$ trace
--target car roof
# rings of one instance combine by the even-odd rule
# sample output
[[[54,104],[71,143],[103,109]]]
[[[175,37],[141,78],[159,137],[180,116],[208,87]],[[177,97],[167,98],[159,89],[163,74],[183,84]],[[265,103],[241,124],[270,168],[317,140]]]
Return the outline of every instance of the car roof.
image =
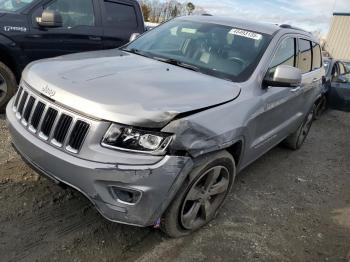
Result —
[[[200,15],[196,15],[192,16],[183,16],[176,19],[179,19],[202,22],[219,24],[229,26],[236,27],[240,29],[248,30],[262,33],[272,35],[279,31],[284,30],[295,33],[301,33],[309,36],[313,38],[310,33],[301,29],[292,27],[288,25],[281,25],[270,23],[265,23],[246,20],[233,18],[232,17],[222,16]]]

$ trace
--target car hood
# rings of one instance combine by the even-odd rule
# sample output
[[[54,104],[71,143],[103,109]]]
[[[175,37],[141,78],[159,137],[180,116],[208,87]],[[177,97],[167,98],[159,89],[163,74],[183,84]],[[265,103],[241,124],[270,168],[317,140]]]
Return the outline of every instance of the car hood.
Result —
[[[207,108],[235,99],[240,93],[239,85],[226,80],[220,79],[144,57],[116,50],[81,53],[42,60],[30,64],[23,72],[23,80],[34,89],[61,104],[73,110],[95,118],[131,125],[143,127],[162,127],[179,114]]]

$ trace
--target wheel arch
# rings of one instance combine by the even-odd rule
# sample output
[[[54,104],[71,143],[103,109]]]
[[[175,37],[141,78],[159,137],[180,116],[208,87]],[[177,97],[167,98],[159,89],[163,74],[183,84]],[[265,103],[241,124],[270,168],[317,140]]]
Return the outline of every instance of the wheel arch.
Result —
[[[21,74],[15,58],[14,57],[10,55],[10,52],[6,46],[0,45],[0,62],[2,62],[4,64],[12,71],[16,78],[17,82],[19,81],[20,77]]]
[[[235,164],[237,168],[240,164],[242,159],[243,150],[243,146],[244,146],[243,140],[239,140],[235,142],[230,146],[225,149],[232,155],[232,156],[235,161]]]

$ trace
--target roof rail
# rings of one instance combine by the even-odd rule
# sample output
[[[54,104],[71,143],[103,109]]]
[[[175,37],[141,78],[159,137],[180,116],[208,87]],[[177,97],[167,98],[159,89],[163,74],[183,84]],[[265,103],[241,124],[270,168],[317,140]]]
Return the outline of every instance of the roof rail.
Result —
[[[280,24],[279,26],[280,28],[291,29],[297,30],[309,33],[311,33],[303,29],[296,27],[293,26],[288,24]]]

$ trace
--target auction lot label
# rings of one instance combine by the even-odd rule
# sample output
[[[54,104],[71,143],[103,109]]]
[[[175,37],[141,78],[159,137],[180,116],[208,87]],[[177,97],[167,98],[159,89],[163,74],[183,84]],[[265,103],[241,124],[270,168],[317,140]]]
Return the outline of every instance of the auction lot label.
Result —
[[[257,33],[244,30],[240,29],[234,29],[236,28],[232,29],[229,33],[230,34],[236,35],[248,38],[257,40],[261,40],[262,39],[262,35]]]

